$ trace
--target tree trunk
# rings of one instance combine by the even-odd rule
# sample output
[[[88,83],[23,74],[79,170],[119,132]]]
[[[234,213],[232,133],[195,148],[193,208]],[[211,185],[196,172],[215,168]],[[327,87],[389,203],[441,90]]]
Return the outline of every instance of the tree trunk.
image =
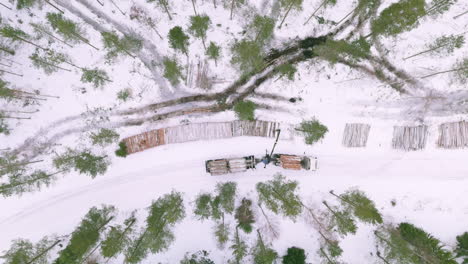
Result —
[[[126,14],[126,13],[122,11],[116,3],[112,0],[110,0],[113,5],[118,9],[121,14],[125,16]]]
[[[213,0],[213,4],[215,9],[217,8],[217,5],[216,0]]]
[[[167,2],[167,0],[159,0],[160,4],[162,4],[164,8],[164,9],[168,16],[171,21],[172,19],[172,18],[168,9]]]
[[[449,70],[438,72],[431,74],[420,77],[421,78],[423,79],[426,78],[441,74],[452,72],[468,69],[468,68],[458,68],[460,69],[455,69]]]
[[[0,69],[0,72],[2,72],[10,74],[21,77],[23,77],[23,75],[21,74],[19,74],[8,71]]]
[[[49,63],[43,60],[39,59],[39,61],[47,65],[63,70],[70,72],[72,71],[69,69],[63,68],[57,65]]]
[[[15,51],[2,46],[0,46],[0,50],[5,52],[11,55],[15,55]]]
[[[58,38],[59,37],[56,37],[52,34],[44,30],[37,28],[36,29],[38,30],[45,34],[46,34],[56,40],[70,47],[71,48],[72,48],[74,47],[63,40]]]
[[[420,52],[404,58],[402,59],[404,60],[418,56],[422,54],[424,54],[435,50],[448,45],[448,43],[444,45],[443,45],[430,49]]]
[[[349,16],[354,13],[357,8],[358,7],[355,8],[344,17],[339,21],[335,24],[338,25],[342,22]]]
[[[125,230],[124,230],[118,239],[118,240],[122,239],[127,231],[130,230],[131,226],[132,226],[136,223],[136,219],[133,219],[129,225],[128,224]],[[107,261],[105,262],[107,263],[116,255],[109,257]]]
[[[45,160],[38,160],[36,161],[25,162],[19,163],[9,164],[9,166],[13,165],[14,166],[22,166],[35,163],[43,162]],[[0,168],[1,169],[7,167],[5,166],[1,167]]]
[[[269,219],[263,209],[263,208],[259,203],[258,205],[259,207],[263,216],[264,216],[267,222],[267,224],[272,233],[272,234],[274,238],[278,238],[279,236],[278,232],[275,229],[272,225]]]
[[[196,10],[195,3],[194,1],[196,0],[191,0],[193,8],[195,15],[198,15]]]
[[[64,13],[65,12],[60,9],[55,5],[50,2],[51,1],[45,0],[45,2],[57,10],[61,13],[64,14]]]
[[[157,27],[153,26],[151,27],[160,38],[162,41],[163,39],[163,37],[162,36],[156,28]]]
[[[102,6],[104,6],[104,3],[99,0],[96,1]]]
[[[294,2],[292,2],[287,10],[287,13],[286,11],[285,15],[282,20],[278,28],[282,29],[281,28],[285,20],[293,6]]]
[[[0,5],[10,10],[11,10],[13,9],[9,7],[2,3],[0,3]]]
[[[306,21],[303,25],[306,25],[315,14],[316,12],[322,8],[325,4],[327,0],[323,0],[320,6],[317,8],[315,10],[312,14]]]
[[[453,17],[453,19],[456,19],[466,14],[468,14],[468,11],[466,11],[462,13]]]
[[[336,264],[336,262],[332,261],[323,249],[324,248],[320,248],[320,251],[327,260],[328,262],[328,264]]]
[[[35,113],[40,111],[38,110],[34,111],[4,111],[2,112],[6,112],[19,113],[30,114]]]
[[[89,42],[89,40],[88,40],[82,36],[76,33],[71,33],[75,36],[88,45],[97,50],[98,50],[100,49],[96,47]]]
[[[328,192],[342,201],[354,207],[358,207],[357,206],[356,204],[351,202],[344,199],[339,195],[336,195],[333,190],[331,190]]]
[[[25,264],[31,264],[35,262],[33,261],[35,261],[41,257],[53,248],[63,240],[58,240],[42,252],[32,259]]]
[[[206,48],[205,39],[203,36],[202,41],[202,42],[205,52],[206,50]]]
[[[38,45],[23,38],[18,36],[15,37],[22,41],[32,45],[36,47],[45,51],[48,51],[49,49],[44,48]]]
[[[230,16],[230,20],[232,20],[233,14],[233,10],[235,5],[235,1],[237,0],[232,0],[231,5]]]
[[[384,260],[382,261],[386,264],[390,264],[386,259],[382,257],[379,251],[377,251],[376,254],[379,259]]]

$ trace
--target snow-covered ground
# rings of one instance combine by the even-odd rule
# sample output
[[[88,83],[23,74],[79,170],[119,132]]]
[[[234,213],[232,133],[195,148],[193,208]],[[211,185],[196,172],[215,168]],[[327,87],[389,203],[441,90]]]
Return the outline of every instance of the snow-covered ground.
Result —
[[[90,207],[105,204],[115,205],[123,216],[136,209],[141,223],[146,217],[145,208],[158,197],[173,190],[183,191],[187,217],[175,229],[176,240],[167,252],[150,256],[145,263],[176,263],[185,253],[207,249],[216,263],[226,263],[231,256],[230,249],[218,250],[212,233],[213,221],[196,221],[192,213],[195,196],[202,191],[212,191],[217,182],[237,181],[241,195],[256,199],[255,183],[271,179],[277,172],[299,182],[301,197],[318,205],[324,200],[337,202],[328,192],[332,189],[339,193],[352,188],[358,188],[368,194],[383,214],[385,223],[410,222],[426,230],[451,248],[455,245],[455,236],[468,231],[468,181],[467,150],[443,150],[436,148],[437,126],[443,122],[466,119],[467,110],[457,108],[452,115],[424,114],[425,101],[401,95],[370,76],[342,65],[331,67],[325,62],[299,63],[295,81],[268,79],[255,92],[280,95],[287,98],[299,97],[303,100],[295,103],[264,99],[251,95],[247,99],[272,106],[274,110],[256,110],[256,117],[261,120],[277,121],[290,125],[315,117],[330,129],[322,141],[313,146],[304,145],[301,136],[289,141],[280,140],[276,153],[304,154],[319,157],[319,169],[315,172],[294,172],[281,170],[271,166],[240,174],[213,177],[205,172],[205,159],[242,156],[250,154],[261,155],[273,145],[273,139],[247,137],[167,145],[122,158],[112,157],[112,164],[106,174],[93,179],[76,173],[61,175],[58,181],[41,191],[0,199],[0,252],[9,248],[13,239],[24,238],[36,241],[45,235],[70,233]],[[152,71],[144,65],[145,59],[176,55],[166,40],[162,40],[151,30],[123,16],[106,0],[104,7],[91,0],[61,1],[66,17],[80,22],[86,30],[92,43],[102,48],[98,27],[110,30],[119,27],[139,35],[149,44],[136,60],[121,56],[114,65],[104,63],[104,54],[80,43],[69,49],[55,43],[50,47],[70,54],[77,65],[105,68],[113,82],[100,91],[80,83],[80,71],[60,72],[48,76],[32,66],[28,58],[34,50],[29,46],[20,46],[14,59],[23,65],[13,65],[24,77],[5,75],[1,78],[26,91],[40,90],[44,94],[57,95],[59,99],[49,98],[39,106],[31,106],[28,110],[40,109],[31,120],[8,121],[13,130],[10,136],[0,135],[0,149],[20,147],[27,139],[47,140],[64,131],[76,128],[74,132],[58,139],[54,150],[60,152],[66,147],[89,146],[88,132],[94,127],[115,127],[121,138],[152,129],[176,125],[185,122],[229,121],[236,118],[232,111],[206,115],[188,115],[131,127],[119,126],[119,122],[171,110],[184,109],[185,105],[124,116],[113,113],[192,94],[207,93],[201,89],[180,85],[174,88],[162,78],[161,61]],[[466,45],[450,56],[438,58],[423,56],[405,62],[402,58],[422,50],[427,42],[443,34],[459,34],[467,30],[468,15],[453,21],[453,16],[467,10],[468,4],[461,0],[437,20],[424,19],[419,27],[394,39],[383,40],[391,61],[416,77],[436,71],[449,69],[457,59],[467,55]],[[216,66],[210,61],[210,74],[220,80],[209,93],[220,92],[240,76],[230,62],[231,53],[229,47],[235,40],[243,37],[242,30],[249,22],[254,10],[264,15],[276,15],[271,1],[248,1],[249,5],[236,11],[233,20],[229,20],[229,8],[212,8],[212,1],[198,1],[198,12],[208,14],[213,22],[206,39],[222,45],[222,57]],[[318,233],[301,221],[281,219],[281,237],[271,243],[281,256],[289,246],[303,247],[308,253],[308,262],[318,263]],[[329,28],[313,20],[305,27],[301,26],[320,1],[305,0],[302,12],[293,11],[282,29],[275,29],[275,38],[272,45],[278,47],[294,39],[312,35],[317,36],[328,32]],[[135,4],[146,7],[156,20],[158,29],[164,37],[172,27],[179,25],[186,29],[193,11],[190,1],[173,1],[173,20],[169,21],[163,11],[144,1],[114,1],[125,11]],[[356,235],[348,236],[342,242],[345,263],[375,263],[373,238],[371,227],[360,224]],[[393,125],[419,124],[423,121],[430,128],[426,149],[414,152],[405,152],[391,149]],[[345,123],[361,122],[371,124],[368,145],[361,149],[348,149],[340,146]],[[466,84],[454,82],[447,74],[420,81],[424,92],[435,91],[441,93],[466,90]],[[44,20],[45,13],[53,10],[47,5],[30,16],[27,11],[1,11],[2,18],[15,26]],[[352,1],[338,1],[338,6],[333,11],[322,10],[320,14],[336,21],[353,9]],[[204,53],[201,41],[191,37],[189,60],[196,62]],[[82,114],[98,108],[105,109],[105,113],[111,113],[109,124]],[[117,92],[126,88],[132,89],[133,99],[125,103],[116,101]],[[88,25],[87,20],[79,16],[79,12],[99,25]],[[44,158],[46,167],[51,165],[52,154]],[[1,108],[8,110],[16,105],[2,103]],[[189,105],[206,106],[210,102],[198,102]],[[382,9],[396,1],[383,1]],[[112,154],[114,145],[103,150]],[[82,4],[94,5],[93,11]],[[459,99],[447,96],[447,101]],[[113,263],[123,263],[121,257]],[[179,54],[181,63],[186,59]],[[249,235],[252,243],[255,236]]]

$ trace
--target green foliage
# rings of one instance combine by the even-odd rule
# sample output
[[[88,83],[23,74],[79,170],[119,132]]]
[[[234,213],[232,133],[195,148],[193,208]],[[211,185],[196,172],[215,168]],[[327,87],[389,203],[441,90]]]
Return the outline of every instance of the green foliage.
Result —
[[[374,202],[367,197],[362,191],[356,190],[352,190],[346,192],[340,196],[343,202],[342,204],[350,210],[352,210],[355,216],[364,222],[372,224],[382,224],[383,222],[381,215],[375,206]]]
[[[259,231],[257,229],[258,235],[257,243],[252,250],[253,260],[254,264],[273,264],[277,260],[278,256],[277,252],[271,248],[266,245],[263,240]]]
[[[349,61],[355,63],[360,61],[370,56],[370,45],[365,38],[361,37],[360,38],[350,43],[344,40],[337,40],[328,39],[324,44],[319,46],[314,49],[315,53],[320,57],[328,61],[332,64],[335,64],[341,61]]]
[[[69,19],[65,18],[61,13],[47,13],[46,17],[48,21],[52,28],[60,34],[68,41],[75,41],[75,42],[79,40],[84,41],[88,41],[81,36],[85,33],[84,32],[78,25],[78,24]]]
[[[423,230],[411,224],[407,223],[400,223],[398,227],[398,231],[400,232],[402,238],[414,247],[417,252],[424,257],[432,260],[431,263],[454,264],[458,264],[453,258],[452,252],[443,249],[440,241],[429,234]]]
[[[443,56],[446,56],[452,53],[457,49],[462,48],[465,42],[465,39],[463,35],[449,35],[445,36],[445,35],[438,38],[432,43],[428,45],[428,49],[430,49],[432,53]]]
[[[357,227],[353,218],[350,211],[346,209],[342,210],[336,207],[331,208],[333,207],[329,206],[325,201],[323,203],[332,214],[332,219],[331,226],[336,227],[336,231],[343,236],[345,236],[350,233],[355,235],[357,228]]]
[[[12,241],[11,247],[0,256],[0,259],[4,259],[4,264],[23,264],[27,263],[36,257],[34,264],[48,264],[49,262],[50,252],[46,251],[49,246],[54,242],[54,238],[45,237],[38,241],[35,245],[28,240],[24,239],[17,239]]]
[[[125,35],[125,36],[121,38],[114,32],[102,32],[101,34],[104,46],[107,51],[106,57],[106,61],[111,62],[120,55],[126,54],[132,57],[136,57],[132,54],[141,50],[142,46],[142,40],[129,36]]]
[[[291,247],[287,249],[287,254],[283,256],[282,261],[283,264],[305,264],[306,258],[305,252],[304,249],[299,248],[295,247]]]
[[[163,63],[164,67],[164,77],[169,80],[169,81],[172,85],[176,85],[180,83],[180,79],[183,79],[182,69],[179,65],[176,59],[171,59],[167,57],[164,57]]]
[[[448,11],[452,5],[453,5],[459,0],[433,0],[427,8],[427,14],[430,15],[435,16],[440,15]]]
[[[0,35],[6,38],[8,38],[12,40],[13,41],[22,41],[22,39],[26,39],[29,38],[29,35],[23,31],[19,29],[14,28],[8,25],[4,25],[1,29],[0,27]]]
[[[120,143],[119,141],[119,149],[115,151],[116,156],[121,157],[126,157],[128,154],[127,150],[127,146],[126,146],[125,142],[121,141]]]
[[[195,207],[194,214],[199,217],[197,218],[200,220],[207,219],[211,217],[212,215],[212,209],[211,207],[212,203],[212,199],[211,194],[207,193],[203,193],[198,195],[195,201]]]
[[[247,233],[251,233],[252,229],[252,225],[255,221],[254,215],[252,209],[251,210],[252,201],[248,199],[244,198],[243,198],[241,202],[241,204],[236,210],[235,217],[237,221],[237,227],[238,227]]]
[[[371,30],[373,35],[395,36],[403,32],[408,31],[419,25],[418,21],[421,16],[425,15],[425,0],[402,0],[398,2],[391,5],[387,8],[383,10],[378,18],[372,21],[371,26]]]
[[[298,182],[286,180],[286,178],[280,174],[275,175],[273,180],[257,183],[256,187],[259,198],[259,202],[265,204],[267,208],[268,208],[276,214],[280,213],[295,220],[298,215],[302,212],[302,204],[299,195],[296,193],[298,188]]]
[[[253,71],[257,71],[261,69],[264,64],[263,57],[263,53],[260,46],[257,42],[253,41],[246,40],[242,40],[237,42],[233,45],[231,49],[232,53],[231,63],[236,64],[242,73],[245,74],[249,73]]]
[[[254,112],[256,108],[256,104],[250,101],[238,101],[234,106],[234,110],[237,116],[240,120],[246,120],[251,121],[255,120]]]
[[[462,59],[457,61],[455,65],[455,77],[460,83],[465,84],[468,82],[468,57]]]
[[[223,213],[231,214],[234,210],[234,205],[237,188],[237,184],[234,182],[226,182],[224,183],[218,183],[216,186],[217,195],[213,197],[208,193],[202,193],[198,195],[195,201],[195,207],[194,214],[198,216],[199,220],[211,218],[217,220],[221,218]]]
[[[71,238],[67,246],[59,252],[59,257],[52,263],[57,264],[80,264],[83,257],[86,253],[96,245],[100,237],[100,234],[103,228],[113,219],[115,212],[115,208],[112,206],[104,206],[100,209],[94,207],[90,209],[74,232],[72,233]]]
[[[93,145],[98,145],[103,147],[113,143],[118,140],[119,136],[119,134],[114,131],[110,129],[101,128],[98,133],[92,132],[90,135],[91,140]]]
[[[125,226],[120,225],[112,226],[110,230],[106,235],[101,244],[101,251],[102,255],[106,258],[111,258],[116,256],[123,251],[124,248],[130,244],[130,240],[131,236],[134,231],[133,225],[137,222],[134,214],[133,214],[123,222]]]
[[[19,10],[26,8],[29,8],[34,6],[37,2],[37,0],[17,0],[16,8]]]
[[[0,134],[3,134],[8,136],[8,134],[9,136],[11,131],[10,128],[8,124],[5,120],[6,119],[0,118]]]
[[[240,237],[237,227],[235,233],[233,240],[232,239],[233,244],[230,247],[233,253],[233,260],[229,263],[234,263],[238,264],[242,263],[243,258],[247,255],[247,251],[248,251],[247,245],[243,239]]]
[[[97,68],[91,69],[85,69],[85,68],[81,70],[83,73],[80,80],[85,83],[90,83],[92,84],[94,88],[102,88],[105,84],[106,82],[110,82],[110,80],[108,74],[103,70]]]
[[[184,257],[185,258],[180,261],[180,264],[215,264],[215,262],[210,259],[209,258],[209,254],[207,251],[203,250],[202,250],[195,253],[191,254],[187,252]]]
[[[178,50],[185,54],[186,55],[188,54],[189,36],[185,34],[180,26],[175,26],[169,31],[168,35],[170,47],[177,51]]]
[[[34,53],[29,57],[35,67],[41,69],[48,75],[58,71],[60,68],[58,65],[64,62],[70,61],[70,59],[66,54],[50,50],[41,54],[36,49],[36,52]]]
[[[127,88],[122,90],[117,93],[117,98],[122,101],[125,102],[129,99],[132,98],[131,94],[131,90]]]
[[[301,122],[300,126],[295,130],[303,132],[305,137],[305,143],[311,145],[317,142],[323,138],[328,131],[328,128],[317,120],[315,119],[314,119],[310,121],[305,121]]]
[[[8,88],[9,83],[5,81],[0,79],[0,98],[6,99],[7,100],[11,100],[15,95],[14,91],[12,89]],[[0,115],[1,117],[1,112]]]
[[[267,16],[261,16],[257,14],[256,14],[253,20],[249,26],[252,30],[254,35],[254,41],[260,43],[264,43],[271,39],[273,35],[275,20]]]
[[[380,230],[374,232],[377,238],[378,244],[383,247],[384,251],[384,258],[388,260],[392,260],[396,263],[412,264],[421,263],[416,254],[412,250],[407,242],[401,237],[400,232],[395,228],[390,226],[386,226]]]
[[[343,251],[341,247],[339,245],[338,241],[334,240],[329,240],[331,241],[327,241],[326,246],[323,248],[321,248],[320,253],[323,254],[325,253],[326,254],[328,258],[335,259],[342,255]]]
[[[207,58],[213,59],[217,64],[217,61],[221,54],[220,51],[220,46],[216,45],[216,43],[212,42],[211,41],[207,49],[206,50],[206,55],[209,57]]]
[[[90,150],[86,149],[79,151],[68,149],[66,152],[54,158],[53,162],[55,167],[60,170],[68,170],[73,169],[77,171],[81,174],[88,174],[93,178],[100,174],[104,174],[107,170],[107,168],[110,163],[107,159],[107,156],[102,156],[94,155]]]
[[[1,44],[0,45],[0,55],[2,51],[3,52],[4,52],[8,54],[9,55],[13,55],[13,57],[16,53],[15,50],[14,50],[8,46]]]
[[[201,39],[206,50],[205,41],[206,37],[206,33],[211,23],[211,22],[210,18],[206,15],[197,15],[195,16],[191,16],[190,19],[190,26],[189,31],[194,37],[199,38]]]
[[[220,205],[224,211],[224,212],[228,213],[232,213],[234,210],[235,204],[235,199],[237,191],[237,183],[233,182],[225,182],[223,183],[217,183],[216,188],[220,202],[219,201]]]
[[[41,170],[36,170],[31,173],[16,173],[9,176],[9,182],[4,183],[0,184],[0,194],[6,197],[14,195],[20,195],[27,192],[31,192],[39,190],[44,186],[47,187],[52,183],[54,179],[53,176],[58,173],[50,174]]]
[[[380,5],[381,4],[381,0],[358,0],[358,4],[356,8],[356,12],[363,18],[367,19],[368,17],[372,15],[372,13],[376,11]]]
[[[224,223],[224,221],[219,223],[215,226],[215,228],[214,233],[219,247],[222,248],[223,248],[226,243],[228,242],[229,238],[230,229],[228,224]]]
[[[456,237],[457,243],[457,247],[456,245],[455,252],[457,257],[462,258],[463,261],[462,264],[468,264],[468,232],[463,233],[463,234]]]
[[[282,64],[277,68],[279,75],[278,79],[283,77],[286,76],[288,80],[292,81],[293,80],[294,80],[295,73],[297,72],[297,68],[292,64],[288,63],[284,64]]]
[[[169,194],[167,194],[153,202],[149,209],[149,214],[146,220],[147,225],[145,229],[141,231],[137,238],[132,241],[125,253],[125,259],[127,263],[140,263],[150,252],[154,254],[167,250],[175,238],[173,233],[172,228],[185,217],[185,209],[183,203],[182,194],[174,191]]]

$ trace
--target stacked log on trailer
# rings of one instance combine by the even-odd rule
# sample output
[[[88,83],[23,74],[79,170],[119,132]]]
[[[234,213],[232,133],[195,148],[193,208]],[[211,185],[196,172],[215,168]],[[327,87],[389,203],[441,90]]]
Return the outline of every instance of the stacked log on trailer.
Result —
[[[122,140],[127,145],[127,153],[130,154],[162,145],[169,144],[186,142],[191,141],[221,139],[242,136],[275,137],[280,125],[279,123],[266,121],[257,120],[255,121],[243,121],[195,123],[153,130],[129,137]]]
[[[370,125],[368,124],[356,123],[349,123],[345,125],[345,127],[342,142],[343,146],[351,148],[352,147],[365,147],[367,143],[368,138],[370,129]]]
[[[439,126],[439,137],[437,143],[437,147],[451,149],[468,147],[468,122],[464,121],[459,121],[461,122],[456,122],[444,123]]]
[[[421,125],[419,126],[395,126],[393,132],[392,147],[395,149],[401,149],[407,151],[411,151],[423,149],[425,148],[427,139],[428,129],[426,125]]]

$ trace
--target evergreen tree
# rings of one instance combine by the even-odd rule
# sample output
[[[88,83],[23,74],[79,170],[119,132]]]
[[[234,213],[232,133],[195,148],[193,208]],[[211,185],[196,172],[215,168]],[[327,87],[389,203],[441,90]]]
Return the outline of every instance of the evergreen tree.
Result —
[[[280,29],[292,9],[301,10],[302,8],[302,6],[303,0],[280,0],[280,2],[281,8],[282,8],[286,11],[281,22],[279,26]]]
[[[435,16],[440,15],[448,11],[452,5],[453,5],[459,0],[432,0],[428,6],[427,4],[426,13],[428,15],[430,15]]]
[[[3,118],[0,118],[0,134],[3,134],[7,136],[11,134],[10,133],[11,129],[10,128],[6,122]]]
[[[35,32],[37,37],[42,38],[44,37],[48,39],[49,42],[52,42],[57,41],[64,44],[69,47],[71,48],[74,47],[63,40],[55,36],[47,26],[43,24],[39,23],[30,23],[30,24],[33,28]]]
[[[251,121],[255,120],[255,116],[254,113],[257,106],[256,104],[250,101],[238,101],[234,106],[234,110],[239,120],[246,120]]]
[[[228,224],[224,222],[224,216],[222,220],[222,221],[216,224],[214,232],[218,245],[218,247],[223,248],[226,243],[228,242],[229,238],[230,229]]]
[[[210,42],[210,44],[206,50],[206,54],[208,57],[209,58],[214,60],[215,61],[215,65],[217,65],[217,61],[221,54],[220,51],[220,46],[216,45],[216,43],[212,42]]]
[[[172,228],[185,217],[185,209],[183,203],[182,194],[174,191],[169,194],[167,194],[153,202],[149,209],[149,214],[146,220],[147,225],[130,244],[125,253],[125,261],[128,263],[138,263],[145,258],[148,254],[150,252],[154,254],[167,250],[170,245],[175,239]]]
[[[109,62],[113,61],[118,55],[122,54],[126,54],[131,57],[135,58],[134,52],[135,53],[142,49],[142,40],[129,36],[125,36],[121,38],[114,32],[102,32],[101,34],[103,41],[104,46],[107,50],[106,59]]]
[[[332,264],[339,263],[338,259],[341,255],[343,251],[341,247],[339,245],[338,241],[334,240],[329,240],[331,239],[326,238],[320,233],[325,240],[325,245],[321,245],[318,254],[326,261],[324,262],[328,264]]]
[[[80,264],[83,257],[89,251],[98,243],[102,230],[115,216],[116,209],[112,206],[103,206],[99,209],[95,207],[91,208],[82,220],[79,225],[72,234],[69,243],[64,249],[59,252],[59,256],[52,264]]]
[[[34,67],[42,69],[47,75],[49,75],[60,70],[71,71],[68,69],[62,68],[59,64],[70,61],[70,58],[66,54],[50,50],[41,54],[37,51],[34,53],[29,57],[33,63]]]
[[[148,0],[146,1],[150,3],[152,2],[156,2],[158,6],[164,10],[164,11],[168,16],[170,20],[172,20],[172,16],[170,15],[169,6],[168,0]]]
[[[232,20],[235,7],[236,8],[238,8],[245,3],[245,0],[230,0],[230,20]]]
[[[23,31],[19,29],[14,28],[8,25],[4,25],[4,26],[0,28],[0,36],[9,39],[13,42],[17,42],[19,41],[27,43],[32,45],[42,50],[48,50],[28,40],[30,37],[28,34]]]
[[[252,248],[253,262],[256,264],[273,264],[277,260],[278,256],[277,252],[273,249],[265,244],[259,230],[257,230],[257,236],[258,234],[257,242],[253,249]]]
[[[465,40],[463,35],[445,35],[436,39],[434,42],[427,45],[427,50],[425,50],[404,58],[405,60],[411,58],[427,53],[436,55],[445,56],[449,55],[459,48],[463,47]]]
[[[26,8],[29,8],[34,6],[37,2],[37,0],[17,0],[16,8],[19,10]]]
[[[46,264],[50,263],[49,261],[50,255],[49,251],[57,244],[55,238],[44,237],[39,241],[35,244],[25,239],[17,239],[13,241],[11,247],[0,256],[0,259],[4,259],[4,264],[25,264],[29,263],[42,264]]]
[[[47,13],[46,17],[51,27],[65,38],[65,40],[74,42],[81,41],[87,43],[89,42],[84,36],[84,31],[78,24],[71,20],[64,17],[59,13]]]
[[[267,16],[261,16],[257,14],[256,14],[252,22],[249,27],[252,29],[254,36],[254,41],[260,43],[264,43],[271,39],[273,35],[275,20]]]
[[[383,248],[383,255],[379,252],[380,257],[384,259],[389,262],[396,263],[406,263],[410,264],[423,263],[418,255],[418,253],[413,251],[410,246],[402,237],[399,231],[395,227],[391,226],[385,226],[379,230],[373,231],[377,239],[377,243]]]
[[[127,148],[127,144],[126,146],[125,142],[121,141],[120,143],[119,141],[119,149],[115,151],[116,156],[121,157],[126,157],[128,155]]]
[[[93,178],[100,174],[104,174],[107,170],[107,168],[110,163],[107,159],[107,156],[102,156],[94,155],[90,150],[86,149],[78,151],[68,148],[66,152],[54,158],[53,162],[55,167],[60,170],[69,170],[73,169],[77,171],[81,174],[88,174]]]
[[[230,263],[233,263],[238,264],[243,263],[242,261],[247,254],[248,249],[247,245],[244,240],[240,237],[239,232],[237,226],[236,228],[234,237],[232,241],[233,243],[230,248],[232,250],[233,254],[233,258]]]
[[[169,31],[168,35],[170,47],[174,49],[176,51],[178,50],[188,56],[188,54],[189,36],[185,34],[180,26],[175,26]]]
[[[40,190],[43,186],[47,187],[52,184],[55,179],[55,175],[56,175],[62,172],[60,171],[53,173],[49,173],[45,171],[40,170],[36,170],[31,173],[16,173],[10,176],[8,182],[0,184],[0,194],[6,197],[14,195],[20,195],[27,192],[31,192]]]
[[[231,50],[233,54],[231,60],[231,64],[236,64],[242,73],[246,74],[251,72],[260,70],[264,64],[263,57],[263,53],[258,43],[254,41],[242,40],[237,42],[232,46]]]
[[[217,183],[216,187],[217,193],[217,197],[219,197],[219,203],[224,212],[228,213],[229,214],[233,213],[235,206],[235,199],[237,192],[237,183],[233,182],[226,182],[222,183]]]
[[[462,264],[468,264],[468,232],[463,233],[463,234],[456,237],[457,243],[457,245],[455,249],[456,256],[459,258],[462,258],[463,261]]]
[[[300,125],[296,130],[304,133],[305,139],[305,143],[311,145],[322,139],[328,131],[328,128],[322,124],[317,120],[314,119],[310,121],[302,121]]]
[[[282,261],[283,264],[305,264],[306,259],[305,250],[297,247],[291,247],[287,249],[287,254],[283,256]]]
[[[358,39],[351,42],[348,42],[344,40],[339,40],[337,41],[328,39],[323,45],[320,45],[314,49],[315,54],[333,64],[340,62],[346,61],[354,63],[360,62],[363,59],[367,59],[370,55],[370,49],[371,45],[366,40],[362,37]]]
[[[171,59],[167,57],[164,57],[163,61],[164,69],[164,75],[163,75],[172,85],[176,85],[180,83],[180,79],[183,79],[182,70],[181,65],[180,67],[176,59]]]
[[[355,235],[357,228],[357,227],[354,220],[351,215],[350,211],[346,210],[339,210],[337,207],[333,208],[324,201],[322,202],[331,213],[332,215],[332,225],[337,227],[337,232],[343,236],[345,236],[350,233]]]
[[[197,253],[190,254],[187,252],[184,257],[185,258],[180,261],[180,264],[214,264],[216,263],[209,258],[209,254],[207,251],[203,250],[200,251],[195,252]]]
[[[92,132],[90,136],[93,145],[98,145],[103,147],[111,144],[117,141],[119,137],[119,134],[114,131],[110,129],[101,128],[98,133],[96,133]]]
[[[295,220],[298,215],[302,213],[302,204],[300,199],[297,193],[298,185],[298,181],[290,181],[280,174],[275,175],[273,180],[257,183],[256,187],[259,198],[259,202],[278,215],[280,213]]]
[[[110,230],[106,235],[101,244],[101,255],[107,258],[112,258],[116,256],[123,251],[125,247],[127,247],[130,243],[130,239],[132,235],[135,230],[134,226],[137,220],[133,212],[132,215],[125,220],[123,225],[112,226]]]
[[[455,76],[458,81],[463,84],[466,84],[468,81],[468,57],[457,61],[454,68]]]
[[[349,210],[353,211],[354,215],[359,219],[364,222],[372,224],[382,224],[383,222],[381,215],[375,206],[374,202],[367,197],[362,191],[356,190],[346,191],[344,194],[338,196],[331,190],[330,193],[341,200],[343,206]]]
[[[107,82],[111,82],[107,73],[103,70],[97,68],[91,69],[82,68],[82,75],[80,80],[85,83],[90,83],[92,84],[94,88],[102,88],[105,84]]]
[[[211,23],[211,22],[210,18],[206,15],[197,15],[195,16],[191,16],[190,19],[190,26],[189,30],[192,35],[197,38],[201,39],[204,48],[206,51],[205,39],[206,41],[206,33]]]
[[[195,201],[195,208],[194,213],[198,218],[200,220],[209,219],[212,215],[212,209],[211,207],[212,203],[212,199],[211,194],[207,193],[202,193],[197,196],[197,197]]]
[[[403,32],[408,31],[419,25],[418,21],[420,17],[426,14],[425,7],[425,0],[400,0],[402,1],[393,4],[388,7],[382,11],[378,18],[372,21],[371,26],[372,35],[395,36]]]
[[[252,225],[255,221],[254,215],[252,209],[251,210],[252,201],[248,199],[244,198],[243,198],[240,205],[236,210],[235,217],[237,221],[237,227],[238,227],[247,233],[251,233],[252,229]]]
[[[277,79],[279,79],[285,76],[288,80],[293,81],[294,79],[295,73],[297,72],[297,68],[292,64],[288,63],[284,64],[282,64],[277,68],[278,72],[278,76],[279,75]]]

